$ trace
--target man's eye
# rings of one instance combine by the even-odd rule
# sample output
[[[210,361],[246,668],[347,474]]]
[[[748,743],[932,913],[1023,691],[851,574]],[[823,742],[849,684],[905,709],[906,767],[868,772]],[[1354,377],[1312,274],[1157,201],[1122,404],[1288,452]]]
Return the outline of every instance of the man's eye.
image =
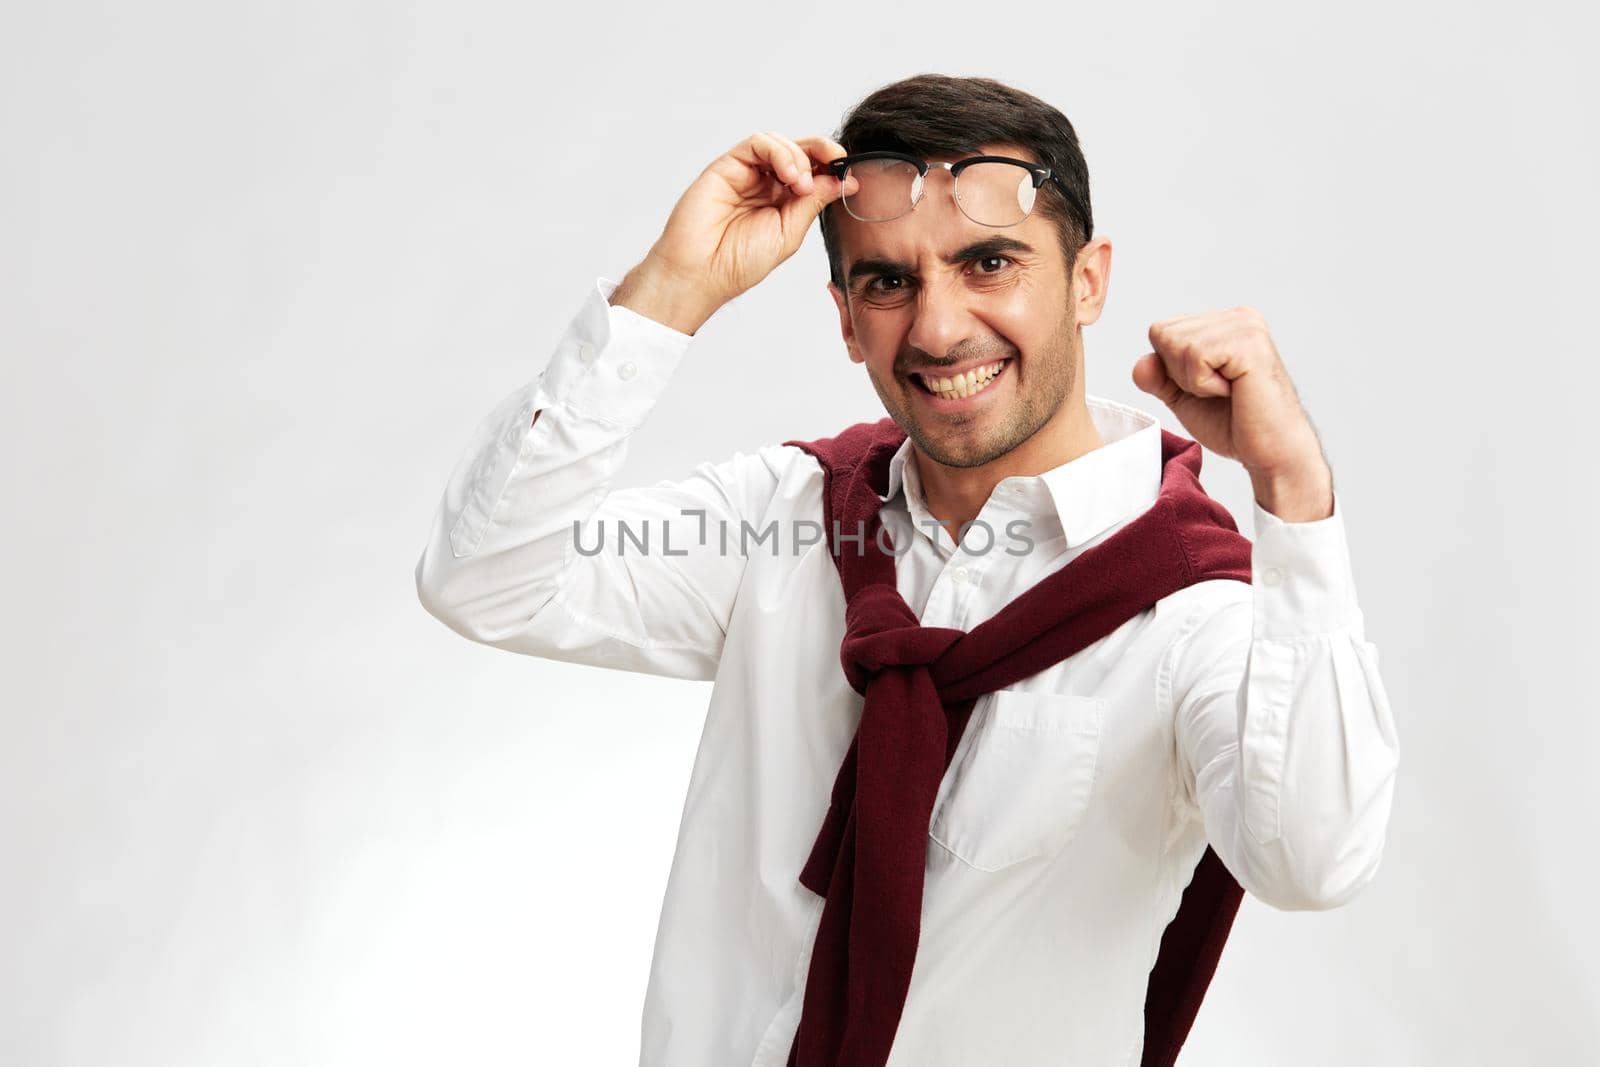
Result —
[[[884,276],[880,275],[868,281],[867,287],[868,291],[882,293],[893,292],[897,290],[885,287],[880,288],[878,283],[883,282],[903,282],[904,278],[897,276]]]
[[[995,254],[982,257],[974,262],[981,264],[992,261],[999,261],[1008,264],[1011,262],[1008,258],[1002,255]],[[998,273],[998,271],[979,271],[982,273]]]

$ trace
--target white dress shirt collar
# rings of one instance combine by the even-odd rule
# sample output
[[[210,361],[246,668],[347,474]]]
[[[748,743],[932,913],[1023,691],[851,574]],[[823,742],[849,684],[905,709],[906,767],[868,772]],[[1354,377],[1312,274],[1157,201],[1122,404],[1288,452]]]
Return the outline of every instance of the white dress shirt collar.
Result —
[[[1088,393],[1084,401],[1103,442],[1103,446],[1035,476],[1010,476],[998,482],[994,495],[1003,497],[1013,510],[1036,517],[1053,517],[1059,521],[1068,549],[1082,545],[1121,521],[1135,517],[1154,502],[1159,492],[1161,476],[1160,420],[1145,411]],[[908,436],[890,461],[888,492],[881,498],[887,502],[906,489],[906,505],[919,531],[928,536],[937,522],[928,510],[915,463],[909,463],[912,445]]]

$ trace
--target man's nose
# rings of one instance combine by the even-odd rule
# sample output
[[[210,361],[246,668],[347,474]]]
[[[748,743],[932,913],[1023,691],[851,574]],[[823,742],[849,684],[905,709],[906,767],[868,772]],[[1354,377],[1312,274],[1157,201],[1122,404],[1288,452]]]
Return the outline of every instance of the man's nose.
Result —
[[[906,341],[921,351],[938,358],[945,358],[973,333],[974,321],[968,293],[958,280],[945,278],[925,286],[916,295],[915,314]]]

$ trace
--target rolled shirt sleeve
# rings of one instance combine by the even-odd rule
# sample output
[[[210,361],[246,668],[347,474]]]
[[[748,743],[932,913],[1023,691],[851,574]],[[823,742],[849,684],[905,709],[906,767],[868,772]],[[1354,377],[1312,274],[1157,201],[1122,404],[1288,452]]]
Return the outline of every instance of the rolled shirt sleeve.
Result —
[[[1381,677],[1377,648],[1365,638],[1363,617],[1357,601],[1341,505],[1336,494],[1332,516],[1291,524],[1256,505],[1251,587],[1247,596],[1188,620],[1167,655],[1183,803],[1204,822],[1207,838],[1231,873],[1250,894],[1283,910],[1325,909],[1345,904],[1373,879],[1382,856],[1399,753],[1395,724]]]

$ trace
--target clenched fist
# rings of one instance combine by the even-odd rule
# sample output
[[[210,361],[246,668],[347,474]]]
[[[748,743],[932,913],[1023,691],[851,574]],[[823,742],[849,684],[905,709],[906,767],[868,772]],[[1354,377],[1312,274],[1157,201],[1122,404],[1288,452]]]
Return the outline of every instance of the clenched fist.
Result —
[[[1250,474],[1259,504],[1286,521],[1313,521],[1333,514],[1332,477],[1313,428],[1260,313],[1249,307],[1172,318],[1153,324],[1148,331],[1153,350],[1135,363],[1131,378],[1140,389],[1161,399],[1195,440],[1212,451],[1240,462]]]

